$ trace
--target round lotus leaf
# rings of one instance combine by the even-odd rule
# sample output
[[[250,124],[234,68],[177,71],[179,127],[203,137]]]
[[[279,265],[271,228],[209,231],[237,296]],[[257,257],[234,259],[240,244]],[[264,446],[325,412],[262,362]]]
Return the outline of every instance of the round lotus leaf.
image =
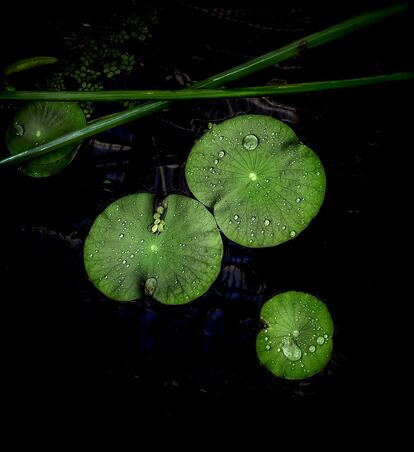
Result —
[[[63,102],[30,102],[18,111],[14,117],[7,131],[6,138],[6,144],[10,153],[13,155],[18,154],[29,149],[46,143],[60,136],[82,128],[86,126],[86,120],[83,112],[77,103]],[[77,142],[62,147],[32,160],[33,164],[38,165],[44,165],[56,162],[67,156],[79,146],[81,142]],[[30,169],[25,172],[30,176],[32,171]],[[30,163],[23,165],[23,173],[26,165],[30,167]]]
[[[186,178],[190,189],[196,198],[209,207],[214,208],[214,214],[219,227],[228,238],[237,243],[249,247],[267,247],[277,245],[293,238],[303,231],[318,212],[324,199],[326,183],[324,169],[317,155],[308,147],[301,143],[291,128],[282,122],[271,117],[260,115],[245,115],[229,119],[222,123],[211,127],[194,145],[189,155],[186,166]]]
[[[263,305],[261,312],[261,318],[266,328],[258,333],[256,344],[257,355],[261,363],[275,375],[288,379],[304,379],[312,376],[324,368],[331,356],[333,345],[332,339],[334,328],[333,321],[325,304],[317,298],[309,294],[300,292],[290,291],[278,295],[272,298]]]
[[[169,195],[165,207],[155,206],[153,195],[145,192],[124,197],[110,204],[103,213],[97,217],[86,240],[84,250],[84,260],[87,273],[94,285],[109,298],[120,301],[132,301],[149,294],[161,303],[174,305],[187,303],[203,295],[215,280],[219,273],[223,251],[221,236],[213,216],[199,201],[180,195]]]

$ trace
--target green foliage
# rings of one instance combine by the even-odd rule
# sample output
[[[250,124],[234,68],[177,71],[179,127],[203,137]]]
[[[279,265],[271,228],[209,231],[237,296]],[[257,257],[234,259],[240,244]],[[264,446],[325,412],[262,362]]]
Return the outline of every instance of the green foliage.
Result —
[[[333,346],[332,339],[334,328],[333,321],[325,304],[314,296],[305,293],[292,291],[277,295],[269,300],[263,305],[260,316],[265,326],[258,334],[256,344],[257,354],[260,362],[274,374],[279,377],[290,379],[304,379],[312,376],[324,368],[330,358]]]
[[[40,146],[66,133],[78,130],[86,125],[85,117],[80,107],[76,103],[60,102],[30,102],[18,111],[12,120],[6,135],[6,144],[9,151],[12,155],[20,154],[35,146]],[[63,169],[73,160],[80,145],[80,141],[60,147],[53,152],[43,155],[34,159],[22,166],[24,174],[35,177],[44,177],[49,176]]]
[[[230,119],[218,125],[213,125],[196,143],[190,153],[186,166],[186,178],[190,189],[196,198],[209,207],[213,208],[215,217],[220,228],[227,237],[239,244],[250,247],[267,247],[277,245],[295,237],[305,228],[318,212],[324,198],[326,181],[323,167],[317,155],[309,148],[301,143],[291,128],[282,122],[268,116],[256,115],[245,115]]]
[[[84,255],[85,267],[90,279],[98,289],[110,298],[121,301],[130,301],[142,298],[146,293],[162,303],[174,305],[187,303],[203,295],[215,280],[219,272],[223,250],[221,237],[213,217],[203,205],[197,201],[181,195],[170,195],[164,201],[162,209],[155,205],[154,198],[150,193],[141,193],[121,198],[110,205],[95,221],[85,242]],[[163,224],[162,230],[158,227]]]

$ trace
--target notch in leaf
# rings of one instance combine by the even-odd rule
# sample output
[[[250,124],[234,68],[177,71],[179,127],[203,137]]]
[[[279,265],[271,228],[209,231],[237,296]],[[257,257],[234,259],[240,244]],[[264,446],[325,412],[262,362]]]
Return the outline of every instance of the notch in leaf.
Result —
[[[186,178],[190,189],[196,198],[209,207],[214,208],[214,215],[221,230],[231,240],[241,245],[254,248],[275,246],[293,238],[305,229],[318,212],[324,199],[326,183],[324,169],[317,155],[309,148],[301,143],[292,129],[282,122],[271,117],[260,115],[244,115],[229,119],[218,125],[214,125],[196,142],[191,151],[186,164]]]
[[[111,299],[122,301],[132,301],[148,295],[162,303],[173,305],[185,304],[203,295],[215,280],[219,273],[223,251],[221,236],[213,217],[203,204],[193,199],[179,195],[169,195],[162,206],[154,206],[154,196],[148,193],[140,193],[121,198],[110,205],[96,219],[85,242],[84,253],[85,267],[89,278],[98,289]]]
[[[300,292],[291,291],[277,295],[266,302],[263,306],[261,312],[261,319],[266,326],[258,334],[256,342],[257,355],[261,363],[276,376],[296,380],[311,377],[323,369],[329,361],[333,346],[332,338],[334,329],[333,321],[325,304],[317,298],[309,294]]]

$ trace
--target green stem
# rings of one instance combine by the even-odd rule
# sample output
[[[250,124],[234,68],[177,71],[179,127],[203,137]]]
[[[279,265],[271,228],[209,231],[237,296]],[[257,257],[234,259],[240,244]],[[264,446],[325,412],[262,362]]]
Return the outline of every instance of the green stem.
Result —
[[[228,70],[215,75],[193,85],[192,88],[215,88],[247,76],[298,54],[306,48],[313,48],[323,44],[343,37],[351,33],[376,23],[386,18],[403,12],[408,8],[408,4],[401,4],[367,13],[366,13],[296,41],[292,43]],[[126,123],[169,107],[171,103],[167,101],[157,101],[159,102],[146,103],[137,107],[97,121],[88,125],[84,128],[64,135],[42,145],[35,147],[16,155],[0,160],[0,166],[15,165],[45,154],[65,145],[84,139],[106,130]]]
[[[112,101],[175,100],[213,99],[224,98],[255,97],[308,92],[357,87],[387,82],[409,80],[414,78],[414,72],[402,72],[391,74],[367,77],[349,79],[300,83],[270,86],[262,86],[232,89],[199,89],[171,90],[120,90],[93,92],[65,91],[30,91],[0,92],[0,100],[43,101]]]

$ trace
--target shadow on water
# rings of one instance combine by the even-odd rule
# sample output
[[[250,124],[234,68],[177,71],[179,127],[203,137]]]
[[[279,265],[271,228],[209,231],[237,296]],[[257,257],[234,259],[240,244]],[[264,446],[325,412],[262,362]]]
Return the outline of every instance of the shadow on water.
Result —
[[[29,180],[13,170],[2,171],[1,272],[3,280],[3,313],[11,330],[7,355],[12,381],[17,384],[18,406],[35,405],[49,396],[55,406],[75,408],[79,414],[139,407],[143,417],[168,422],[217,422],[231,416],[242,421],[255,420],[255,413],[269,407],[337,410],[358,400],[361,414],[374,405],[379,393],[372,364],[378,357],[373,345],[381,334],[383,277],[383,235],[387,226],[383,204],[386,195],[382,178],[389,154],[407,146],[403,128],[409,124],[399,105],[407,90],[401,84],[346,91],[270,98],[189,102],[123,127],[102,134],[85,143],[75,162],[63,172],[46,180]],[[96,215],[116,198],[140,190],[155,192],[160,189],[159,166],[164,167],[171,192],[189,193],[184,180],[184,161],[195,139],[201,135],[209,123],[247,112],[269,114],[286,122],[318,153],[326,169],[328,184],[326,200],[319,215],[297,239],[273,249],[250,250],[226,241],[222,272],[207,294],[185,307],[166,307],[148,299],[125,306],[107,300],[88,283],[82,264],[82,243]],[[137,65],[131,75],[105,80],[105,87],[165,87],[178,88],[270,50],[306,34],[362,12],[358,2],[345,3],[319,15],[320,9],[293,3],[277,12],[263,2],[260,8],[239,8],[232,2],[217,8],[206,2],[179,1],[174,5],[156,3],[151,7],[158,19],[149,37],[138,46]],[[323,372],[307,381],[289,382],[274,378],[258,365],[254,347],[260,308],[266,299],[284,290],[300,290],[314,294],[327,303],[336,325],[334,356]],[[238,84],[242,85],[354,77],[409,69],[403,45],[396,51],[386,51],[384,27],[394,27],[386,38],[396,44],[407,41],[406,17],[301,55]],[[76,16],[53,10],[38,20],[36,35],[25,50],[33,55],[41,53],[65,55],[65,35],[73,28],[80,46],[85,32],[89,37],[107,16],[86,10]],[[26,56],[18,41],[11,39],[2,63]],[[1,111],[1,136],[10,111]],[[28,32],[33,31],[31,19],[21,19]],[[94,114],[104,113],[108,107],[98,106]],[[368,2],[364,10],[377,6],[379,2]],[[22,76],[21,83],[34,83]],[[126,14],[120,7],[119,20]]]

